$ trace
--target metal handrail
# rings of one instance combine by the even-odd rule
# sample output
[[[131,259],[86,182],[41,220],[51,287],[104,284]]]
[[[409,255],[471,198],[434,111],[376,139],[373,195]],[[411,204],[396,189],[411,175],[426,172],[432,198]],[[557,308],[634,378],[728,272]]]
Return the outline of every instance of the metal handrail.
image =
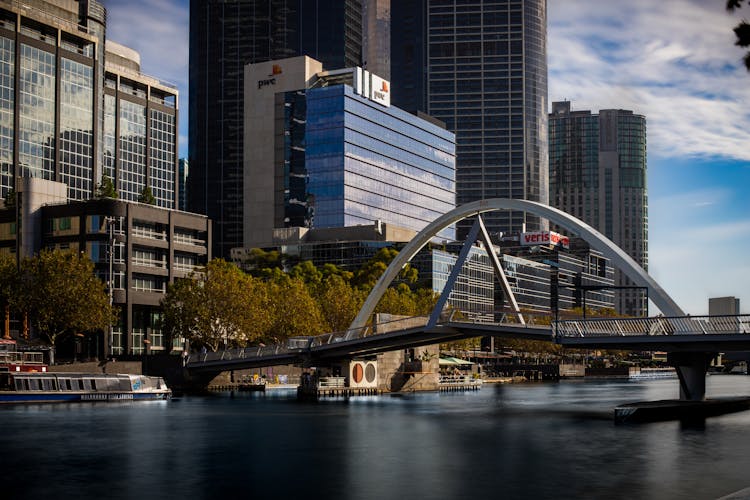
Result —
[[[362,328],[333,332],[308,337],[305,344],[304,339],[296,336],[293,347],[285,342],[268,346],[264,345],[202,353],[192,353],[187,356],[186,363],[195,363],[254,358],[273,355],[304,352],[314,347],[318,347],[380,335],[417,326],[426,326],[429,317],[425,315],[399,318],[379,323],[374,330],[371,325]],[[520,325],[513,316],[506,317],[511,321],[491,322],[482,321],[481,324],[499,324],[523,326],[528,328],[549,329],[550,325],[534,325],[532,320],[534,315],[528,315],[527,325]],[[478,323],[474,320],[457,318],[459,311],[453,309],[443,311],[438,322],[440,324],[455,322]],[[404,325],[399,328],[399,324]]]
[[[750,315],[717,315],[715,316],[697,316],[669,317],[659,316],[647,318],[597,318],[582,320],[561,320],[556,323],[556,334],[561,337],[600,337],[648,335],[653,336],[737,334],[750,334]]]

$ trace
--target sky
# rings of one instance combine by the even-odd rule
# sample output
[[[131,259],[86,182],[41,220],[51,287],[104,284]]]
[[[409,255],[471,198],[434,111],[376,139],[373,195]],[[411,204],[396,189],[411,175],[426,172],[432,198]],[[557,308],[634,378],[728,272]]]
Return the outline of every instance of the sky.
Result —
[[[750,6],[731,15],[724,10],[724,0],[635,0],[603,2],[599,0],[548,0],[548,32],[549,102],[569,100],[573,110],[627,109],[646,117],[648,132],[649,272],[689,315],[708,314],[708,297],[733,296],[741,299],[741,312],[750,312],[750,251],[750,199],[746,192],[750,185],[750,75],[742,65],[743,50],[734,46],[733,27],[744,17],[750,18]],[[142,72],[179,87],[180,157],[187,157],[189,16],[188,0],[102,0],[108,11],[108,38],[140,51]]]

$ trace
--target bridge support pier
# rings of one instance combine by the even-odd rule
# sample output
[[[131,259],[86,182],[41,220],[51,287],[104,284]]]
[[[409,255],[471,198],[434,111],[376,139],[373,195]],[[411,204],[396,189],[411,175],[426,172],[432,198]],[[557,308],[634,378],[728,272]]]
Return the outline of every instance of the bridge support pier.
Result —
[[[705,400],[706,383],[706,374],[715,353],[703,352],[669,352],[667,356],[668,363],[676,368],[680,384],[680,400],[687,401],[701,401]]]

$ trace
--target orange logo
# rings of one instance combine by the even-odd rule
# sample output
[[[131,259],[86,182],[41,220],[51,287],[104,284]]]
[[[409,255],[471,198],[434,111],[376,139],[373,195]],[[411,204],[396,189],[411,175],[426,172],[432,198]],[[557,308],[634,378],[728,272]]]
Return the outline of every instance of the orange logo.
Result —
[[[282,73],[282,69],[280,65],[273,65],[272,70],[272,75],[270,76],[278,75]]]
[[[382,81],[382,86],[381,91],[384,92],[389,92],[388,85],[389,84],[385,81]]]

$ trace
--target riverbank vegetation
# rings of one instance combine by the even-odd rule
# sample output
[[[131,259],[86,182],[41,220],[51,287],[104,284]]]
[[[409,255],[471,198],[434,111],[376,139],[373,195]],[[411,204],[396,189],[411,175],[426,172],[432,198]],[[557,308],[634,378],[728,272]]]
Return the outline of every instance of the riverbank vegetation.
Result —
[[[170,285],[162,302],[165,334],[188,339],[193,346],[201,345],[212,351],[224,346],[233,347],[277,343],[293,336],[312,335],[346,330],[360,309],[370,291],[397,253],[394,249],[386,248],[381,250],[356,272],[348,271],[331,264],[317,267],[309,261],[299,262],[285,270],[282,254],[254,249],[244,263],[248,272],[221,259],[214,259],[202,269]],[[413,316],[429,313],[437,300],[432,290],[418,285],[418,272],[407,264],[394,284],[385,294],[375,311],[398,315]]]
[[[22,328],[22,336],[28,338],[28,327],[32,328],[51,345],[73,335],[106,329],[111,322],[116,321],[116,310],[111,306],[104,283],[95,275],[93,262],[85,254],[54,249],[42,251],[29,258],[24,258],[17,262],[14,256],[0,253],[0,302],[4,307],[6,319],[12,312],[25,319],[26,326]]]

